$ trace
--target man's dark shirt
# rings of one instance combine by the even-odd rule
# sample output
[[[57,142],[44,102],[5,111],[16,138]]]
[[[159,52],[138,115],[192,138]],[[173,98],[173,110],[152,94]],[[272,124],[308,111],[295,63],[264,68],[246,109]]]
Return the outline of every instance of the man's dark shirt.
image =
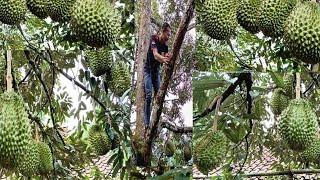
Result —
[[[149,49],[147,55],[147,57],[144,68],[146,69],[144,70],[155,70],[155,71],[159,68],[160,64],[160,62],[155,59],[152,49],[157,48],[159,54],[163,56],[164,56],[164,53],[168,53],[168,46],[165,44],[163,44],[161,43],[158,35],[152,35],[151,37]]]

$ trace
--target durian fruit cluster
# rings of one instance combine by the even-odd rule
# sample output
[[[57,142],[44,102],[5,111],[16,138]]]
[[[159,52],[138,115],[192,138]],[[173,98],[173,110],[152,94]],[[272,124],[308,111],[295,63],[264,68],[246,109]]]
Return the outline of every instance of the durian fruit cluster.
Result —
[[[317,118],[316,114],[311,105],[309,101],[305,99],[294,99],[289,102],[288,107],[281,113],[279,125],[279,130],[282,138],[286,143],[289,147],[291,149],[295,151],[300,152],[304,151],[314,143],[318,129],[318,125]]]
[[[320,8],[318,3],[309,1],[293,0],[241,0],[237,1],[233,0],[196,0],[196,12],[199,23],[205,33],[213,39],[222,40],[229,40],[233,34],[235,34],[237,23],[250,33],[255,34],[261,31],[265,36],[273,38],[284,38],[284,43],[294,57],[306,63],[315,64],[320,62]]]
[[[169,140],[167,140],[167,142],[165,144],[165,153],[167,157],[172,157],[176,151],[176,148],[173,142]]]
[[[206,175],[212,170],[220,165],[223,161],[227,153],[228,144],[228,140],[222,131],[216,131],[210,130],[210,131],[206,133],[206,135],[201,138],[195,145],[194,143],[194,162],[196,166],[200,172]]]
[[[50,17],[53,21],[61,23],[70,23],[73,36],[90,46],[100,48],[106,46],[110,46],[116,42],[120,30],[121,22],[121,16],[109,1],[103,0],[0,0],[0,22],[10,25],[18,25],[26,19],[26,14],[28,10],[40,19]]]
[[[112,143],[111,141],[102,127],[98,125],[93,125],[89,131],[89,143],[93,151],[98,155],[104,155],[110,151],[112,147]]]
[[[235,32],[238,23],[246,30],[254,34],[262,31],[267,37],[279,37],[283,35],[285,22],[287,18],[297,3],[297,0],[245,0],[235,1],[237,0],[208,0],[204,2],[200,0],[198,0],[196,6],[198,20],[205,33],[209,35],[211,38],[219,40],[228,40]]]
[[[40,169],[44,167],[43,165],[49,162],[52,165],[45,165],[50,168],[44,169],[43,173],[49,173],[53,169],[51,153],[47,153],[42,150],[44,149],[38,148],[38,143],[33,140],[31,132],[31,127],[29,123],[27,112],[25,110],[24,103],[22,97],[16,93],[12,91],[6,92],[0,95],[0,162],[0,167],[5,168],[11,170],[16,170],[25,176],[30,177],[40,173]],[[48,146],[45,148],[49,149],[48,145],[44,144],[43,146]]]
[[[18,169],[21,174],[27,177],[31,177],[37,175],[46,175],[51,173],[53,169],[53,164],[52,155],[50,149],[50,148],[46,143],[42,142],[38,142],[34,140],[31,140],[29,144],[30,148],[23,156],[21,160],[18,164]]]
[[[89,50],[85,52],[87,60],[89,61],[89,67],[92,73],[96,76],[100,76],[107,73],[107,72],[111,70],[112,60],[112,52],[105,48],[100,48],[102,49],[94,50]]]
[[[119,63],[116,63],[112,70],[112,79],[110,83],[110,89],[114,94],[118,96],[122,96],[124,92],[128,90],[129,89],[131,84],[130,73],[128,65],[122,62],[117,62]]]

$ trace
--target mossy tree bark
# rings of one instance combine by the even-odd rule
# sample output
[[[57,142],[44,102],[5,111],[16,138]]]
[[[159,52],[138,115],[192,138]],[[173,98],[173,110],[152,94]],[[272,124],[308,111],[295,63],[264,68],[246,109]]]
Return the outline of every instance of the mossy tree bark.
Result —
[[[151,31],[150,28],[151,22],[150,18],[151,10],[151,1],[149,0],[145,0],[147,1],[141,1],[140,4],[140,10],[141,14],[140,18],[139,27],[138,39],[136,57],[137,72],[136,93],[136,132],[142,132],[144,128],[144,102],[145,99],[144,94],[144,63],[147,56],[147,53],[150,41],[150,35]]]
[[[143,142],[144,126],[144,108],[145,104],[144,81],[144,66],[145,60],[147,56],[147,52],[149,47],[151,31],[151,22],[150,18],[151,14],[151,0],[145,0],[138,3],[139,4],[140,18],[139,22],[138,33],[136,57],[136,63],[135,61],[136,66],[137,78],[135,90],[136,96],[136,104],[135,102],[136,110],[136,124],[134,132],[134,136],[132,139],[133,150],[134,150],[137,161],[137,165],[145,166],[144,160],[140,157],[144,155],[141,145],[143,145],[142,140]]]

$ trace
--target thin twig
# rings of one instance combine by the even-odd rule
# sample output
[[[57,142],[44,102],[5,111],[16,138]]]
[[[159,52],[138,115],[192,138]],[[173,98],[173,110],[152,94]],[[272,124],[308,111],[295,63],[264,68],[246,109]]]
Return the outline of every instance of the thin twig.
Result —
[[[32,70],[33,69],[29,69],[25,76],[18,84],[18,86],[22,84],[24,82],[25,82],[29,75],[31,74]]]

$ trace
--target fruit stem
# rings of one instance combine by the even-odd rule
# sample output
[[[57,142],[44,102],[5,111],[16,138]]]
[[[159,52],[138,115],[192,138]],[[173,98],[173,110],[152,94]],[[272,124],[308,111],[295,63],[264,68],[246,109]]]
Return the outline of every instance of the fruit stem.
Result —
[[[7,50],[7,73],[6,77],[7,85],[7,91],[9,92],[13,91],[13,87],[12,80],[13,80],[12,73],[12,54],[11,50]]]
[[[300,90],[301,92],[300,86],[301,82],[300,73],[296,73],[296,99],[300,99]]]
[[[216,102],[217,100],[216,105],[214,120],[212,128],[215,133],[218,129],[217,130],[218,123],[218,119],[220,106],[222,98],[222,96],[220,95],[216,97]]]

